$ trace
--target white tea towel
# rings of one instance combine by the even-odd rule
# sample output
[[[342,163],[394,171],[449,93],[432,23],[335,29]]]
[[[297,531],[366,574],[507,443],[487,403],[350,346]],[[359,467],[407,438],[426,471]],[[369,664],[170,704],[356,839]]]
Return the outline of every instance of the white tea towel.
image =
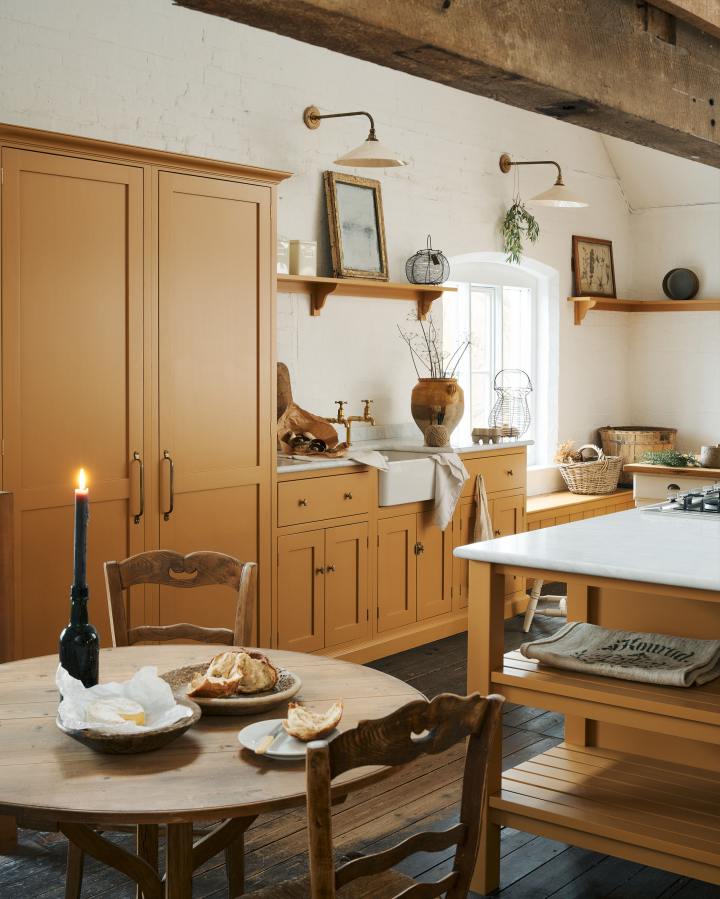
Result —
[[[473,537],[474,542],[481,542],[493,538],[493,532],[488,500],[483,477],[479,473],[476,478],[475,487],[475,519]]]
[[[306,463],[321,463],[329,461],[353,461],[365,465],[383,470],[388,470],[389,466],[386,458],[379,452],[372,450],[355,449],[351,447],[343,454],[334,456],[324,456],[320,454],[306,455],[300,454],[278,453],[278,459],[283,460],[300,461]]]
[[[554,667],[603,676],[654,684],[682,687],[704,684],[720,676],[720,640],[700,640],[669,635],[611,630],[583,622],[569,622],[552,636],[521,645],[520,651],[524,656]]]
[[[440,530],[444,531],[452,519],[456,505],[469,474],[457,453],[436,453],[431,456],[435,464],[434,479],[434,523]]]

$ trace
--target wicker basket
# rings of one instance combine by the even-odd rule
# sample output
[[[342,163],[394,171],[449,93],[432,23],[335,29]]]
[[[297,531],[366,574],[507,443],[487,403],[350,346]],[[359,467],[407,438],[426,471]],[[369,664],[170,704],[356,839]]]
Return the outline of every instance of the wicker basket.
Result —
[[[570,492],[576,494],[588,495],[609,494],[614,492],[617,488],[624,460],[618,456],[605,456],[599,447],[590,444],[580,447],[577,452],[581,454],[585,450],[592,450],[598,458],[589,461],[565,463],[559,464],[559,470]]]

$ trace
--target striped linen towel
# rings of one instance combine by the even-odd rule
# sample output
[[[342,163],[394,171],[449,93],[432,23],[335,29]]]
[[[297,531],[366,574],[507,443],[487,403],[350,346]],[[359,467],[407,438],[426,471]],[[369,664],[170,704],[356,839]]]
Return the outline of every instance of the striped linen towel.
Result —
[[[704,684],[720,676],[720,640],[704,640],[652,633],[642,633],[608,629],[584,622],[569,622],[552,636],[524,644],[519,648],[522,655],[548,666],[597,675],[653,684],[683,687]]]

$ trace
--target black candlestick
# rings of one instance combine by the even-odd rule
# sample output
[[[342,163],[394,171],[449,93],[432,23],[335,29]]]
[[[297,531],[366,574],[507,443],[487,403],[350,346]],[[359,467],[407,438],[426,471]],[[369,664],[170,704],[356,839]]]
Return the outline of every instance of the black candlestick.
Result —
[[[99,673],[99,638],[96,629],[89,623],[87,607],[89,592],[87,586],[81,587],[73,585],[71,589],[71,605],[70,622],[60,635],[59,646],[59,660],[61,665],[73,677],[81,681],[85,687],[92,687],[98,683]]]

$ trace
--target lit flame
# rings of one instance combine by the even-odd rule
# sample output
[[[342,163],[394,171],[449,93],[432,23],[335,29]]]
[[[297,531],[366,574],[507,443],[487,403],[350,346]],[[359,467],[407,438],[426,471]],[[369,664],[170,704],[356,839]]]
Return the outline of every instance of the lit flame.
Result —
[[[79,472],[78,479],[78,490],[87,490],[87,481],[85,471],[82,467]]]

